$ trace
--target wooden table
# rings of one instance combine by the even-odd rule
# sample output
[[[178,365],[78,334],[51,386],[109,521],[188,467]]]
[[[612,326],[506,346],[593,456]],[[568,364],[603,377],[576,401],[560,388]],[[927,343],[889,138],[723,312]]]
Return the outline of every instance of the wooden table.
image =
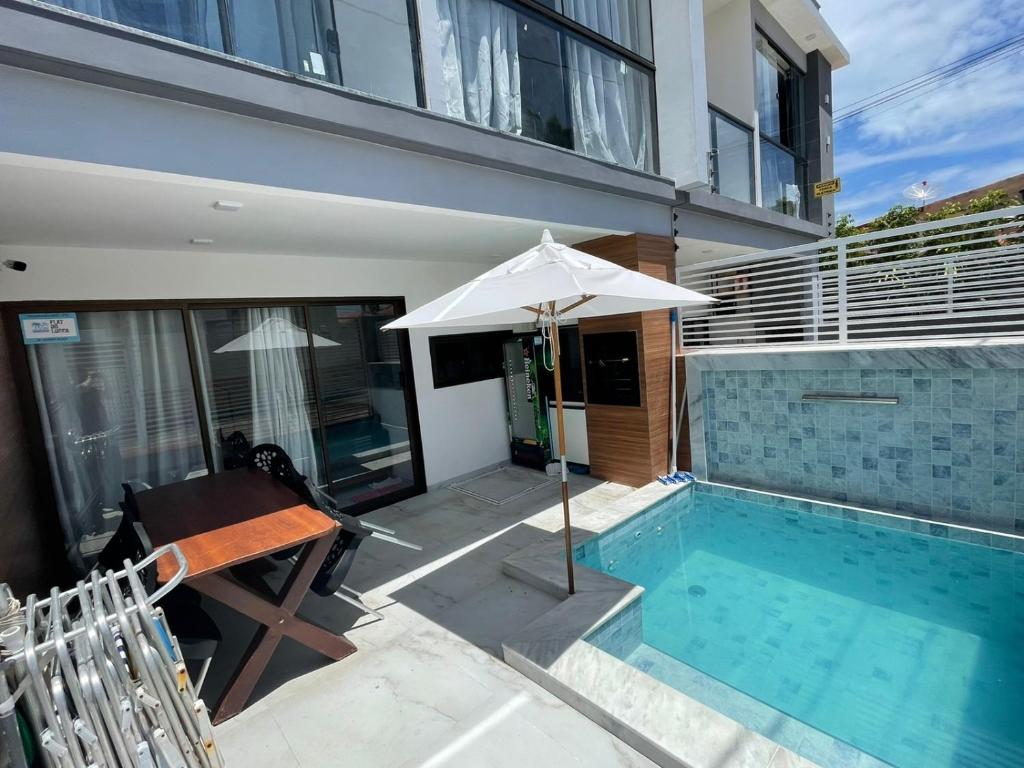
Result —
[[[337,661],[357,650],[349,640],[296,617],[297,610],[340,529],[337,522],[303,502],[294,492],[262,471],[241,468],[166,485],[136,494],[141,520],[154,546],[177,543],[189,565],[184,583],[262,624],[214,710],[213,723],[219,723],[239,713],[243,708],[284,635]],[[226,575],[228,568],[300,545],[306,545],[276,599],[269,599]],[[162,558],[158,563],[158,580],[165,581],[176,571],[174,558]]]

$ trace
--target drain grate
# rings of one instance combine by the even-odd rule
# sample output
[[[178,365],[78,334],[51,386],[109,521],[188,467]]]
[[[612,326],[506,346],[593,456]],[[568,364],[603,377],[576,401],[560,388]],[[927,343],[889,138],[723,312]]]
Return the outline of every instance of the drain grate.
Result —
[[[691,596],[698,597],[702,597],[706,595],[706,590],[703,586],[699,585],[693,585],[688,588],[688,592]]]

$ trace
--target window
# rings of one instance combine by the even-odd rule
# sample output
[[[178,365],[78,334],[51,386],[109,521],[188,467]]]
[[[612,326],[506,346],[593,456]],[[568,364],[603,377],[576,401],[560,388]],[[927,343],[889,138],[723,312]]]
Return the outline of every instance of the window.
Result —
[[[82,0],[46,0],[52,4],[204,48],[223,52],[261,64],[413,105],[419,104],[417,58],[410,5],[414,0],[105,0],[99,3]]]
[[[799,217],[805,215],[803,193],[806,185],[804,156],[803,105],[803,74],[760,33],[756,40],[756,68],[760,163],[762,207]]]
[[[592,0],[539,0],[546,6],[618,44],[649,60],[653,60],[653,53],[650,0],[600,0],[596,3]]]
[[[337,29],[340,42],[341,82],[348,87],[410,105],[418,105],[417,86],[420,79],[416,64],[418,57],[411,21],[410,0],[335,0],[334,4]]]
[[[712,192],[750,204],[755,203],[754,182],[754,149],[753,130],[727,117],[713,108],[709,108],[712,169]]]
[[[593,15],[594,25],[602,27],[587,35],[559,24],[557,15],[528,10],[511,0],[435,0],[439,17],[444,101],[440,107],[447,115],[510,133],[528,136],[604,161],[640,170],[654,171],[653,77],[648,59],[608,49],[605,41],[618,31],[617,16]]]
[[[502,343],[513,336],[512,331],[496,331],[437,336],[430,337],[429,342],[434,388],[442,388],[503,377],[503,360]]]

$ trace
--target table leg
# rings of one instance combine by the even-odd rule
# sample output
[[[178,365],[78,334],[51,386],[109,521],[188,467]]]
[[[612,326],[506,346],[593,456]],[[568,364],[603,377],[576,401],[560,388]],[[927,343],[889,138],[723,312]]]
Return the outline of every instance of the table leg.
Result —
[[[299,618],[295,614],[333,541],[333,536],[325,536],[309,544],[288,576],[276,604],[251,590],[219,574],[211,574],[189,581],[189,585],[198,591],[238,611],[262,624],[238,667],[233,674],[214,712],[213,723],[217,724],[239,713],[244,707],[283,636],[287,636],[335,660],[342,659],[355,651],[356,647],[349,640]]]

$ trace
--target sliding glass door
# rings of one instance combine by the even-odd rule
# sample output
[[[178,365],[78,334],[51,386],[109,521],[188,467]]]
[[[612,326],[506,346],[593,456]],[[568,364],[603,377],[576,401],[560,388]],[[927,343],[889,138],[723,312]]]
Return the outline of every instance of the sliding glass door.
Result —
[[[332,492],[343,507],[359,507],[416,487],[417,479],[410,428],[411,393],[407,391],[399,333],[383,333],[380,327],[400,314],[392,302],[309,306],[309,315],[314,337],[325,342],[314,345],[315,366],[324,431],[327,473]]]
[[[47,468],[70,560],[80,571],[89,567],[119,524],[123,482],[139,490],[229,469],[227,438],[240,432],[250,444],[275,443],[288,453],[298,470],[335,497],[342,508],[357,514],[423,491],[424,483],[406,332],[381,332],[381,326],[405,312],[398,299],[328,301],[283,300],[224,304],[212,303],[154,302],[149,306],[66,306],[41,314],[42,307],[19,307],[28,374],[40,419],[40,467]],[[39,342],[32,334],[56,322],[77,332]]]
[[[318,415],[315,401],[303,308],[292,306],[258,307],[208,308],[194,310],[191,314],[198,351],[197,359],[215,470],[224,470],[224,440],[239,431],[250,444],[275,443],[284,449],[300,472],[321,485],[324,477]],[[313,344],[333,343],[313,336]]]
[[[123,498],[122,483],[130,483],[137,491],[207,473],[193,386],[185,329],[180,309],[129,311],[92,311],[64,314],[73,318],[79,333],[56,343],[27,345],[27,356],[57,511],[64,533],[69,559],[81,572],[90,566],[120,521],[119,501]],[[22,315],[22,326],[32,322],[31,315]]]

